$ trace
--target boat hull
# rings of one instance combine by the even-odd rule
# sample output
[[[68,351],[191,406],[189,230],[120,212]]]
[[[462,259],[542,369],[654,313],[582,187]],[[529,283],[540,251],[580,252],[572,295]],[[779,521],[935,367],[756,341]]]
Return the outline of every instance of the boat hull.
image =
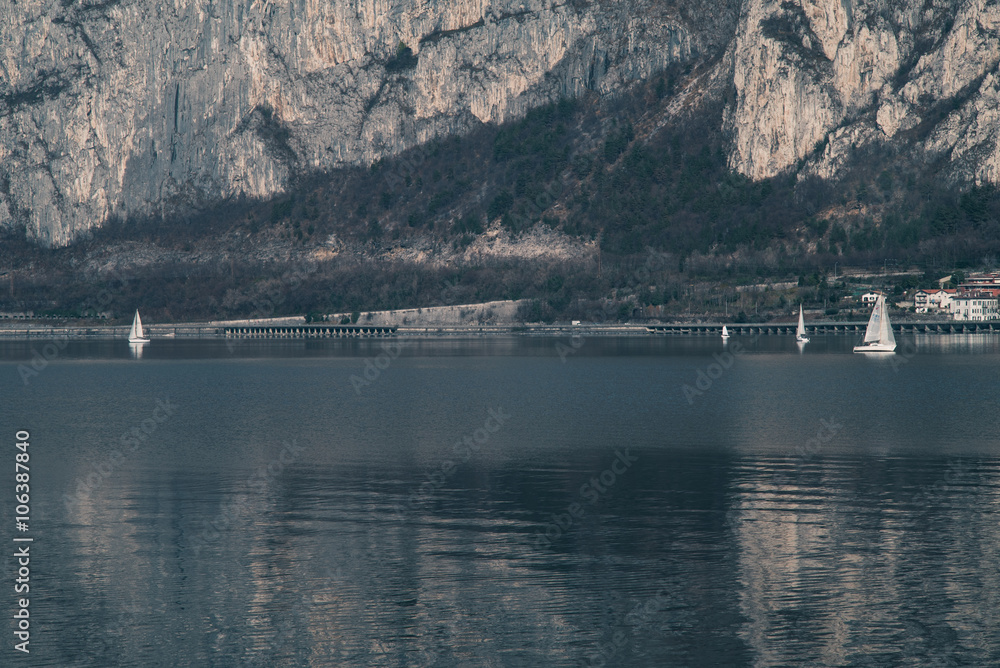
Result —
[[[896,344],[887,345],[875,343],[870,345],[860,345],[854,347],[854,352],[859,353],[894,353],[896,348]]]
[[[805,343],[809,342],[810,338],[802,336],[796,336],[796,341],[801,343]]]

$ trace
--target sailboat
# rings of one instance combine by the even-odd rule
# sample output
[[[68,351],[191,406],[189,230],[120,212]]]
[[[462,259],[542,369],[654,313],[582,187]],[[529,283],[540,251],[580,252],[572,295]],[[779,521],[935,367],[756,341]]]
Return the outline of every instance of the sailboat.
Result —
[[[884,295],[879,295],[876,300],[867,327],[863,343],[854,347],[854,352],[866,352],[893,353],[896,347],[896,343],[889,320],[885,305],[885,299]]]
[[[796,334],[796,341],[801,343],[805,343],[809,342],[809,338],[806,335],[802,306],[800,303],[800,309],[798,322]]]
[[[128,339],[129,343],[148,343],[149,339],[145,337],[140,317],[138,310],[136,310],[133,322],[130,330]]]
[[[724,340],[729,338],[730,336],[726,325],[723,325],[722,332],[721,336]]]

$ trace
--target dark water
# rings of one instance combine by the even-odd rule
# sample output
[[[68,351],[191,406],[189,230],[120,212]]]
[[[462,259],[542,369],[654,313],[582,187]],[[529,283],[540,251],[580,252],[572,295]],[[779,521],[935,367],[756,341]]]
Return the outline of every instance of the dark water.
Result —
[[[997,410],[1000,338],[955,335],[902,339],[901,353],[885,359],[851,354],[850,337],[816,337],[802,352],[786,337],[715,339],[509,339],[404,343],[383,355],[380,342],[195,343],[154,341],[136,360],[125,343],[73,343],[43,367],[33,355],[44,344],[2,344],[4,470],[13,471],[15,430],[31,431],[31,525],[27,535],[14,531],[13,475],[4,475],[0,540],[31,535],[31,656],[13,652],[13,623],[4,637],[0,665],[49,666],[1000,666],[1000,415]],[[7,620],[15,610],[13,559],[7,558],[0,602]]]

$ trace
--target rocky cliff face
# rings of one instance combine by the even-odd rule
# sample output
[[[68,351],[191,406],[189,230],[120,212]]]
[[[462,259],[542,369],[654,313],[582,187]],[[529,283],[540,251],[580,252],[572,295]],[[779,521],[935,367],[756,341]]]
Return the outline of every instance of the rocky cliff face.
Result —
[[[367,163],[438,135],[460,132],[479,123],[502,122],[546,102],[589,89],[609,93],[693,54],[718,51],[731,33],[735,13],[718,13],[707,21],[693,21],[687,12],[698,7],[643,0],[595,4],[526,0],[388,0],[332,2],[325,0],[170,0],[11,0],[0,8],[0,224],[26,224],[30,236],[57,245],[112,216],[170,213],[235,195],[263,197],[282,192],[297,173]]]
[[[729,165],[752,178],[769,177],[804,160],[804,173],[833,178],[859,147],[886,147],[910,153],[919,162],[943,161],[945,176],[962,181],[999,182],[997,65],[1000,58],[1000,7],[984,0],[887,2],[839,0],[801,0],[797,1],[748,0],[733,43],[735,100],[728,110],[725,123],[733,139]]]
[[[732,91],[722,122],[731,139],[730,166],[756,179],[794,168],[833,178],[859,146],[893,144],[929,161],[943,159],[953,179],[1000,182],[1000,83],[998,79],[1000,8],[988,1],[878,0],[622,0],[614,3],[556,2],[549,0],[350,0],[335,3],[324,0],[10,0],[0,8],[0,225],[25,224],[30,236],[57,246],[112,216],[169,214],[232,196],[264,197],[285,191],[299,173],[371,162],[439,135],[464,132],[479,123],[502,122],[556,98],[592,90],[609,95],[677,61],[714,62],[714,76],[704,78]]]

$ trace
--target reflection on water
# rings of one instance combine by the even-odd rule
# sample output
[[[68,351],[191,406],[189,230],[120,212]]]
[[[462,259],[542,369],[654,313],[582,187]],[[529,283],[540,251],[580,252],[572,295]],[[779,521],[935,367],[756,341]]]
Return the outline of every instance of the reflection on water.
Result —
[[[367,384],[352,383],[383,350],[381,341],[237,346],[153,341],[134,364],[123,345],[73,344],[25,383],[18,371],[26,350],[8,345],[0,369],[13,419],[32,432],[34,627],[31,666],[259,665],[372,666],[554,665],[899,666],[997,665],[1000,660],[997,614],[1000,602],[1000,420],[992,400],[1000,352],[989,336],[899,337],[914,344],[887,362],[851,354],[851,337],[815,337],[801,352],[791,337],[672,339],[587,339],[562,361],[553,340],[424,341],[402,347]],[[491,412],[509,417],[487,432]],[[9,503],[0,521],[13,522]]]
[[[736,350],[757,353],[785,353],[798,351],[807,354],[849,353],[862,337],[858,335],[813,335],[807,344],[798,343],[793,336],[763,335],[733,335],[728,340],[715,336],[656,336],[642,337],[586,336],[551,338],[538,336],[462,338],[283,340],[211,340],[161,339],[141,344],[132,344],[119,340],[59,340],[56,346],[53,339],[11,340],[0,339],[0,360],[19,361],[42,357],[46,359],[87,359],[104,360],[143,357],[166,360],[189,359],[222,359],[373,356],[397,346],[400,355],[406,357],[447,356],[560,356],[565,357],[657,355],[687,355]],[[927,354],[1000,354],[1000,335],[993,333],[941,334],[906,334],[897,334],[897,355],[907,356]]]
[[[765,481],[786,462],[748,462],[729,517],[739,549],[741,610],[748,619],[741,632],[764,665],[784,664],[792,657],[809,665],[994,665],[997,659],[996,614],[1000,586],[996,569],[983,567],[999,556],[997,463],[957,459],[947,462],[941,459],[863,462],[837,459],[810,466],[783,478],[780,484]],[[892,481],[913,480],[904,485]]]

